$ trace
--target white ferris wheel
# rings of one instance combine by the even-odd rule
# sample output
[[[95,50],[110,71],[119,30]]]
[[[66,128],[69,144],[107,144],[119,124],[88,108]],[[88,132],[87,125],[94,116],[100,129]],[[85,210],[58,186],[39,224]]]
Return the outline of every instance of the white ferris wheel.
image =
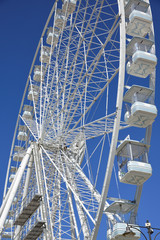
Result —
[[[72,240],[79,239],[92,240],[99,239],[100,232],[104,239],[114,240],[118,239],[125,240],[124,232],[128,223],[135,224],[143,185],[152,174],[152,168],[148,158],[152,126],[157,114],[157,110],[154,104],[156,55],[152,17],[149,0],[55,0],[38,45],[30,70],[21,104],[13,139],[6,178],[3,200],[0,210],[0,239],[29,240],[34,239],[57,240]],[[134,228],[133,240],[140,239],[140,232]]]

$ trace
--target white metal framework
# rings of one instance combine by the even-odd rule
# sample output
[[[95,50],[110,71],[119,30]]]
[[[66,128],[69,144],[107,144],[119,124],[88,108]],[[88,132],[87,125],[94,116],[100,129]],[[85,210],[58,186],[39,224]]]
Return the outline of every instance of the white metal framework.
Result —
[[[18,117],[10,155],[2,205],[0,211],[0,231],[1,239],[53,239],[57,240],[78,239],[93,240],[97,239],[101,221],[104,227],[100,230],[103,238],[114,239],[121,239],[126,227],[126,216],[129,215],[129,223],[135,223],[144,180],[139,181],[143,175],[147,180],[151,175],[151,166],[148,162],[148,152],[151,134],[152,125],[157,113],[154,104],[155,76],[156,61],[152,17],[148,0],[63,0],[63,2],[56,0],[51,11],[40,40],[29,74]],[[128,199],[123,199],[123,193],[119,192],[119,181],[136,185],[135,197],[132,188],[128,193]],[[135,126],[135,129],[144,140],[139,139],[131,140],[129,136],[121,142],[116,151],[118,138],[122,141],[128,134],[133,135],[131,126]],[[139,86],[139,77],[146,78],[145,86]],[[119,163],[114,165],[115,154]],[[124,101],[128,102],[126,114]],[[140,238],[139,234],[135,232],[136,239]],[[149,170],[143,170],[149,166]],[[139,165],[134,164],[137,160]],[[114,167],[114,174],[111,173]],[[126,90],[123,102],[123,96]]]

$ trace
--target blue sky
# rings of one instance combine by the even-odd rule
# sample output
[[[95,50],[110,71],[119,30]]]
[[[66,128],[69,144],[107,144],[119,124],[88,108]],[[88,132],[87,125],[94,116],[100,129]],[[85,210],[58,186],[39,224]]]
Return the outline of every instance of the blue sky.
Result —
[[[0,77],[1,81],[0,94],[0,109],[1,113],[0,122],[0,132],[1,136],[0,149],[1,157],[0,161],[1,165],[0,172],[0,203],[2,200],[3,189],[7,167],[9,154],[13,135],[21,100],[33,57],[42,31],[54,1],[48,0],[27,0],[29,1],[21,0],[0,0]],[[160,197],[160,160],[159,153],[160,143],[159,139],[160,131],[160,117],[159,114],[153,126],[153,128],[149,158],[153,168],[153,175],[144,185],[138,217],[139,224],[143,225],[148,218],[154,227],[160,227],[160,223],[159,219],[160,213],[159,201]],[[158,60],[156,79],[156,105],[160,114],[160,111],[160,50],[160,0],[151,0],[151,4],[156,38],[156,53]]]

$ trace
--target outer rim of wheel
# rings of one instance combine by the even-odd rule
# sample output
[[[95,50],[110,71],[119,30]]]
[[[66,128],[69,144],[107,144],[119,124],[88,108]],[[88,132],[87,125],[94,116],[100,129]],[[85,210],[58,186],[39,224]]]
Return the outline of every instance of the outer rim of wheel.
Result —
[[[117,101],[117,117],[115,120],[114,126],[114,130],[112,136],[112,140],[110,153],[108,162],[107,166],[106,175],[103,187],[102,195],[102,199],[97,216],[97,226],[94,231],[94,234],[92,235],[92,239],[96,239],[96,238],[98,231],[98,227],[100,223],[100,219],[101,219],[104,207],[104,205],[107,195],[107,193],[109,186],[111,175],[111,170],[113,167],[114,160],[116,147],[118,138],[119,127],[121,116],[123,97],[124,82],[125,68],[122,66],[125,66],[125,59],[126,53],[125,55],[126,43],[125,24],[125,20],[124,5],[123,0],[118,0],[119,9],[119,13],[122,21],[120,25],[121,39],[120,43],[121,45],[120,60],[119,69],[120,67],[119,74],[118,88]],[[28,85],[30,76],[40,47],[40,40],[32,63],[27,82],[22,100],[19,112],[19,115],[23,106],[24,100]],[[148,126],[146,130],[146,142],[148,143],[150,142],[152,126]],[[58,0],[56,0],[56,1],[52,9],[44,29],[41,38],[43,37],[45,31],[48,24],[50,18],[54,10],[55,6],[55,5]],[[12,153],[15,139],[18,126],[19,118],[19,116],[18,117],[14,135],[11,150],[11,154]],[[8,165],[8,167],[5,188],[4,193],[4,197],[5,195],[6,189],[6,185],[8,180],[10,165]],[[152,74],[150,81],[150,85],[153,85],[155,81],[155,74]],[[10,153],[10,157],[9,164],[11,160],[11,155]],[[151,100],[152,102],[155,100]]]

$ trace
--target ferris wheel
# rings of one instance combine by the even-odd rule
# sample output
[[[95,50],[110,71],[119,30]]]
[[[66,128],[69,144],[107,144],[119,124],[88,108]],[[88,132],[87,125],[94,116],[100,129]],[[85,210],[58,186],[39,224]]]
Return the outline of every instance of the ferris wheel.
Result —
[[[30,70],[21,104],[13,139],[4,189],[3,201],[0,210],[0,233],[1,239],[18,239],[73,240],[78,239],[93,240],[98,239],[100,235],[105,239],[126,239],[125,234],[127,223],[135,224],[143,185],[152,174],[152,168],[148,160],[152,125],[157,115],[157,109],[154,104],[155,82],[155,71],[157,60],[155,53],[155,48],[153,24],[149,0],[65,0],[61,1],[55,0],[38,45]],[[134,235],[132,239],[140,239],[140,232],[134,228]]]

